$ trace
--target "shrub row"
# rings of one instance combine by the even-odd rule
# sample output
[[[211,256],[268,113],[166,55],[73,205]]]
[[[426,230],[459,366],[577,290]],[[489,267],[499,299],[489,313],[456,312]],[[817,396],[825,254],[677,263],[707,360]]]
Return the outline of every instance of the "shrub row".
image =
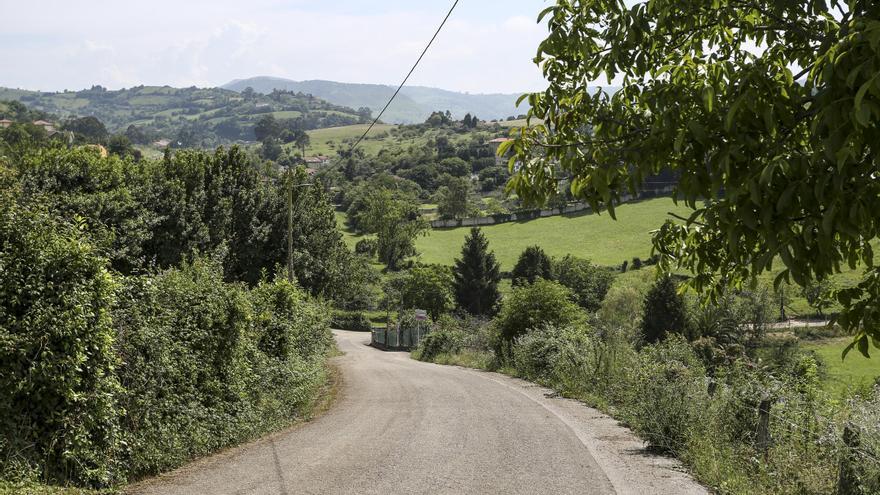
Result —
[[[302,291],[285,281],[261,282],[253,289],[225,282],[220,264],[203,259],[153,276],[118,277],[106,271],[107,262],[84,238],[78,224],[67,225],[35,208],[0,201],[0,398],[0,475],[7,479],[37,478],[58,483],[100,487],[178,466],[192,458],[253,437],[289,422],[309,404],[324,381],[324,357],[331,341],[324,309],[311,302]]]
[[[706,353],[707,337],[690,343],[680,334],[669,334],[658,343],[647,343],[638,335],[646,290],[642,280],[612,288],[599,312],[583,317],[574,308],[566,308],[564,294],[546,297],[554,289],[548,281],[514,291],[493,323],[475,327],[459,322],[438,322],[413,356],[428,361],[461,364],[472,362],[521,376],[603,409],[630,427],[654,448],[675,455],[689,465],[697,477],[720,493],[824,494],[837,492],[859,494],[880,493],[880,407],[880,388],[840,401],[821,390],[818,363],[813,355],[789,350],[762,352],[758,358],[742,351],[742,346],[713,347]],[[724,306],[716,308],[724,319],[735,318],[732,328],[748,333],[741,327],[739,313]],[[494,353],[494,359],[474,360],[469,356]],[[850,441],[845,441],[844,428],[849,431]],[[720,360],[716,354],[726,351]]]
[[[368,332],[372,330],[372,321],[362,312],[337,310],[333,312],[330,323],[331,328],[347,330]]]

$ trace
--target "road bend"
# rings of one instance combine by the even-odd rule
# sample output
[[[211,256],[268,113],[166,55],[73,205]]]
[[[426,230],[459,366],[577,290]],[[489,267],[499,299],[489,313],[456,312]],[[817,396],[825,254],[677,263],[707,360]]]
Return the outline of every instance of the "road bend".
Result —
[[[197,461],[178,470],[131,486],[126,492],[138,495],[268,494],[702,494],[709,493],[689,477],[675,460],[651,455],[637,438],[610,418],[575,401],[557,398],[547,389],[503,375],[415,361],[406,353],[381,351],[370,347],[368,333],[333,331],[343,356],[334,359],[342,374],[343,384],[333,407],[316,420]]]

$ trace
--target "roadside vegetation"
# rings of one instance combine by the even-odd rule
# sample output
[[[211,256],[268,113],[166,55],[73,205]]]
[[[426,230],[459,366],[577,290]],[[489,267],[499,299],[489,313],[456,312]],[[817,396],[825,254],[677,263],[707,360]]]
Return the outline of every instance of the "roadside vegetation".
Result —
[[[801,344],[792,334],[780,336],[770,325],[775,321],[771,291],[761,287],[726,293],[714,306],[703,306],[693,294],[682,296],[678,291],[684,277],[656,277],[654,270],[645,269],[614,279],[604,270],[584,261],[573,265],[570,258],[552,260],[546,277],[522,278],[494,311],[480,316],[463,306],[435,319],[432,330],[413,353],[415,359],[503,372],[540,383],[609,413],[634,430],[653,449],[680,457],[699,480],[724,494],[835,493],[840,482],[849,490],[840,493],[876,493],[880,488],[880,436],[873,380],[849,387],[829,386],[829,378],[840,363],[840,344],[817,354],[815,344]],[[532,274],[540,271],[547,260],[526,249],[521,260],[522,269],[530,265]]]
[[[576,290],[546,279],[515,287],[488,323],[452,317],[439,320],[414,356],[426,360],[475,365],[520,376],[597,406],[629,426],[653,448],[680,458],[696,477],[720,493],[815,494],[864,494],[880,492],[880,386],[865,374],[851,388],[839,386],[840,373],[847,368],[869,371],[862,360],[840,363],[840,355],[856,349],[866,359],[880,344],[880,279],[874,255],[878,234],[877,148],[880,93],[877,6],[871,3],[776,2],[696,4],[663,1],[626,5],[622,2],[557,3],[540,12],[550,31],[536,58],[549,82],[546,90],[528,95],[529,116],[544,123],[517,129],[515,141],[504,143],[498,152],[512,151],[519,164],[507,185],[527,205],[557,200],[563,186],[574,198],[611,213],[620,212],[624,196],[638,193],[649,176],[666,169],[676,176],[675,194],[690,211],[657,227],[651,235],[659,277],[618,277],[596,312],[572,306]],[[771,325],[794,297],[802,297],[820,318],[831,313],[850,345],[841,345],[829,366],[827,343],[802,347],[798,339],[820,331],[776,331]],[[621,80],[621,87],[608,92],[571,81]],[[525,251],[520,259],[536,262],[530,273],[543,273],[541,257]]]
[[[0,394],[0,493],[77,493],[78,488],[112,490],[127,482],[174,468],[195,458],[256,437],[309,416],[328,379],[327,357],[334,349],[329,329],[330,303],[350,300],[351,281],[359,262],[345,247],[321,184],[295,189],[294,273],[286,272],[287,253],[282,248],[287,232],[286,199],[290,184],[306,182],[304,171],[279,176],[240,149],[168,152],[162,160],[153,161],[125,153],[105,153],[95,146],[60,143],[26,126],[12,126],[0,132]],[[65,492],[48,485],[77,488]]]

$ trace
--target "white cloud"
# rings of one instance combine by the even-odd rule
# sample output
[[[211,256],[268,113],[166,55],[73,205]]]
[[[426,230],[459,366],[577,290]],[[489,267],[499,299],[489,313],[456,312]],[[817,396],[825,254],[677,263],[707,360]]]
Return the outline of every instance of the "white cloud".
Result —
[[[236,78],[267,75],[297,79],[327,79],[354,82],[398,84],[421,51],[448,7],[447,1],[433,0],[412,4],[390,0],[384,10],[381,3],[368,11],[360,4],[331,2],[324,4],[304,1],[254,0],[247,2],[225,2],[154,0],[145,4],[96,0],[81,2],[50,0],[43,2],[16,2],[2,8],[17,22],[8,24],[0,44],[0,64],[16,69],[0,74],[0,85],[44,89],[83,88],[98,83],[112,88],[141,84],[214,86]],[[516,92],[543,87],[540,71],[530,62],[545,30],[533,20],[542,6],[540,0],[495,0],[482,4],[461,4],[412,78],[411,83],[472,92]],[[500,18],[488,4],[498,4],[507,15]]]

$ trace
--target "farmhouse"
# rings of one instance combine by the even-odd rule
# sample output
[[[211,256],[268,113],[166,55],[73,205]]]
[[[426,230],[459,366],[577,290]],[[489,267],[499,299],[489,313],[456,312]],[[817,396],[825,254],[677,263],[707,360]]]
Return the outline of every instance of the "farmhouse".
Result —
[[[43,120],[37,120],[32,123],[36,126],[41,127],[45,130],[47,134],[55,134],[56,130],[53,123]]]
[[[14,122],[11,120],[6,119],[2,119],[1,121],[0,119],[0,128],[7,128],[11,126]]]
[[[310,166],[323,166],[329,164],[330,158],[326,156],[322,155],[311,157],[305,157],[305,163]]]

